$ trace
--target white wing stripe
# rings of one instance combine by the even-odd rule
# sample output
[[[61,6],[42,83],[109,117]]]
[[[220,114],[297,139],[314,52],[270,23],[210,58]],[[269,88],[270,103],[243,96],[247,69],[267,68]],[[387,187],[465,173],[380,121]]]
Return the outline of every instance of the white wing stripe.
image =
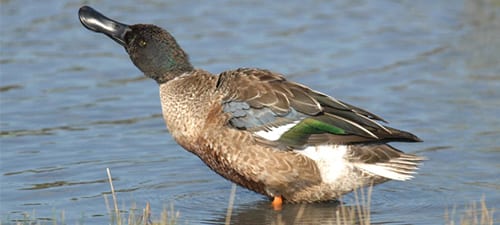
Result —
[[[277,141],[282,135],[300,122],[300,120],[298,120],[281,126],[275,127],[269,127],[269,130],[261,130],[253,133],[256,135],[262,138],[266,139],[270,141]]]

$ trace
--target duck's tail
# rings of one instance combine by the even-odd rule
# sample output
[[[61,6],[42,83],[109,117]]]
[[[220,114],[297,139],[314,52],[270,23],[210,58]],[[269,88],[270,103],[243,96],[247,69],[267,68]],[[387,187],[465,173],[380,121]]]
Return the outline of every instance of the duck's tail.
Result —
[[[359,144],[350,146],[349,156],[348,157],[350,162],[357,168],[364,172],[386,178],[388,179],[404,181],[412,178],[421,163],[426,158],[411,154],[407,154],[400,151],[387,144]]]

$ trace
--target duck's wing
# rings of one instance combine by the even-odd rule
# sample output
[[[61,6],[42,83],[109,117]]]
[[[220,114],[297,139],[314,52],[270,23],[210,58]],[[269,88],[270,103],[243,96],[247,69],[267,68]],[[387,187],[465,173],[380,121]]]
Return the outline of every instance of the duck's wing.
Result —
[[[365,143],[397,141],[416,142],[421,140],[413,134],[382,125],[378,121],[385,121],[378,116],[365,110],[348,104],[313,90],[300,84],[288,81],[281,75],[265,70],[245,68],[223,72],[219,75],[216,89],[225,95],[222,103],[224,111],[231,114],[228,125],[236,129],[251,131],[257,139],[263,143],[290,149],[300,149],[311,145]]]

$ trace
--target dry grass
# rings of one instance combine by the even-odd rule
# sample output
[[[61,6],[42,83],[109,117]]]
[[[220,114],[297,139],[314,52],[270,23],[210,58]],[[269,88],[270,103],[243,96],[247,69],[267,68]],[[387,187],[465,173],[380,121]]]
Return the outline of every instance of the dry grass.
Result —
[[[360,225],[371,225],[370,211],[371,197],[373,186],[371,186],[366,189],[367,191],[365,194],[365,189],[361,188],[354,191],[355,206],[344,205],[343,201],[340,201],[340,205],[334,209],[334,221],[321,221],[322,224],[331,225],[349,225],[353,224]],[[292,224],[304,224],[301,221],[304,215],[305,205],[301,205],[301,206]],[[276,223],[276,225],[285,225],[285,223]]]
[[[354,191],[354,203],[355,207],[345,205],[341,202],[339,206],[335,208],[335,215],[336,221],[328,224],[337,225],[349,225],[353,224],[360,225],[371,225],[371,207],[372,186],[366,189],[361,188]],[[174,211],[173,204],[170,208],[170,212],[164,209],[159,220],[151,221],[151,211],[149,203],[144,208],[141,215],[135,215],[136,210],[131,209],[126,220],[123,213],[116,208],[118,204],[114,203],[115,207],[114,210],[115,216],[112,216],[112,220],[111,224],[116,225],[175,225],[179,216],[179,212]],[[463,225],[494,225],[494,214],[495,208],[488,208],[484,196],[478,206],[475,201],[471,203],[460,217],[460,221],[457,223],[452,219],[454,212],[450,218],[449,213],[445,212],[445,224],[452,225],[458,224]],[[225,223],[227,225],[231,224],[231,219],[234,206],[234,201],[236,193],[236,186],[234,183],[232,186],[226,214]],[[305,205],[302,205],[297,212],[293,224],[299,224],[304,215]],[[277,214],[275,221],[272,222],[273,225],[284,225],[286,224],[280,214]],[[116,196],[112,182],[111,175],[108,170],[108,176],[112,192],[114,202],[116,202]],[[111,216],[113,210],[107,208]]]
[[[151,219],[152,211],[149,203],[143,208],[138,208],[134,203],[128,211],[118,209],[117,199],[110,170],[107,169],[108,180],[110,185],[112,201],[112,208],[107,195],[103,195],[110,219],[110,225],[173,225],[178,224],[179,213],[174,210],[172,203],[168,211],[165,206],[158,218]],[[359,189],[354,191],[355,206],[347,206],[342,203],[334,209],[335,219],[336,220],[325,224],[340,225],[352,224],[367,225],[371,224],[370,208],[372,191],[372,187],[365,189]],[[495,208],[488,208],[484,196],[479,203],[473,202],[466,208],[463,214],[459,216],[459,222],[455,221],[456,209],[455,207],[450,214],[446,208],[444,223],[448,225],[453,225],[457,224],[464,225],[493,225],[495,221],[494,216]],[[64,211],[61,211],[60,215],[55,215],[49,220],[44,220],[36,219],[34,212],[24,214],[25,218],[14,223],[17,225],[40,225],[44,224],[63,225],[65,220]],[[305,213],[306,205],[301,205],[291,223],[285,223],[281,213],[276,214],[276,219],[270,223],[274,225],[297,224],[301,224],[301,219],[307,219]],[[225,220],[226,225],[230,225],[234,206],[234,201],[236,193],[236,185],[233,184],[230,195]]]
[[[494,216],[495,208],[488,208],[484,195],[480,202],[480,206],[478,207],[477,203],[473,202],[466,207],[465,212],[461,215],[458,224],[455,219],[456,208],[454,207],[450,215],[448,208],[446,209],[445,214],[446,225],[453,225],[457,224],[464,225],[493,225],[495,221]],[[500,221],[496,221],[497,223]]]
[[[135,205],[129,210],[128,216],[122,212],[118,207],[116,194],[114,190],[114,187],[110,170],[108,168],[106,169],[112,195],[113,203],[113,210],[111,210],[107,196],[104,197],[106,205],[109,215],[111,215],[111,224],[116,225],[173,225],[177,224],[177,219],[179,216],[179,212],[175,212],[174,208],[172,203],[169,212],[165,207],[163,210],[160,217],[161,217],[159,221],[151,221],[151,208],[149,202],[145,204],[147,205],[142,209],[142,213],[138,215],[135,213],[138,211]]]

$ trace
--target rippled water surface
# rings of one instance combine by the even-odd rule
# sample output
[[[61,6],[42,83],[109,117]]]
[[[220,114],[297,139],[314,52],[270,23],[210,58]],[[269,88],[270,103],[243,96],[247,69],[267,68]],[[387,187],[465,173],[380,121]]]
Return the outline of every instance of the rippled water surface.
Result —
[[[285,4],[268,1],[140,1],[105,2],[101,1],[15,1],[1,0],[0,4],[1,16],[0,82],[1,220],[4,224],[26,219],[50,222],[64,211],[64,220],[69,224],[105,224],[110,221],[105,201],[110,191],[105,168],[111,168],[119,203],[126,212],[136,204],[140,210],[149,201],[157,219],[163,207],[172,205],[179,214],[179,224],[219,224],[225,221],[231,184],[211,171],[196,157],[185,151],[172,140],[162,121],[156,82],[143,77],[130,61],[122,48],[103,35],[92,33],[82,27],[77,18],[77,9],[85,2],[111,17],[126,23],[153,23],[170,30],[191,57],[193,64],[214,73],[238,67],[261,67],[284,73],[288,78],[383,116],[392,126],[411,131],[426,141],[418,144],[397,144],[400,149],[428,157],[415,179],[408,182],[389,182],[373,188],[371,218],[373,223],[406,224],[444,224],[445,209],[456,207],[458,217],[465,206],[484,197],[489,206],[500,209],[500,2],[496,0],[464,1],[309,1],[289,1]],[[289,205],[280,213],[270,210],[266,198],[238,187],[232,215],[233,224],[292,223],[299,210],[305,223],[318,224],[335,221],[336,203]],[[354,197],[350,194],[343,200],[349,207],[356,207]]]

